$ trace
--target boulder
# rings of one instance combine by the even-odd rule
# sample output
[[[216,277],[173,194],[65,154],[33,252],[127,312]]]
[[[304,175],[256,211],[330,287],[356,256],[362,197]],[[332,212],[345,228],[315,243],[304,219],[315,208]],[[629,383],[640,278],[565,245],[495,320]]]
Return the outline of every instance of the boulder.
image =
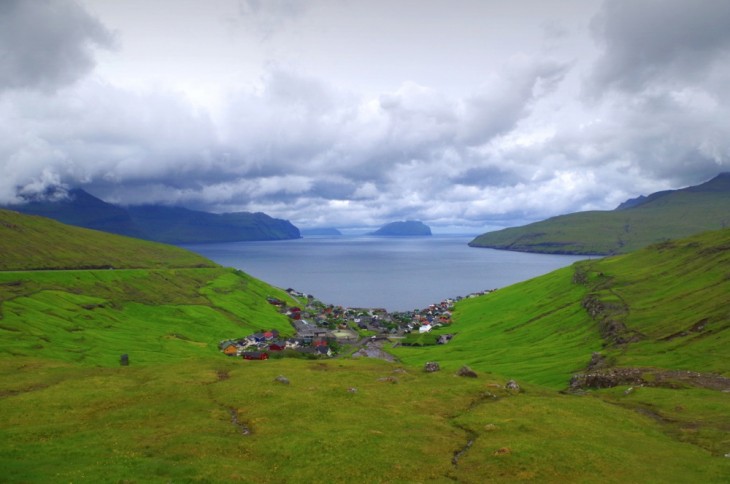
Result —
[[[477,373],[468,366],[465,365],[460,368],[457,373],[458,376],[464,377],[477,378]]]
[[[289,379],[282,375],[278,375],[274,380],[274,381],[287,385],[291,384],[290,383]]]
[[[426,362],[424,366],[424,370],[429,373],[440,371],[440,366],[438,362]]]
[[[509,380],[505,385],[505,389],[511,392],[513,392],[517,393],[521,391],[521,388],[518,383],[514,380]]]

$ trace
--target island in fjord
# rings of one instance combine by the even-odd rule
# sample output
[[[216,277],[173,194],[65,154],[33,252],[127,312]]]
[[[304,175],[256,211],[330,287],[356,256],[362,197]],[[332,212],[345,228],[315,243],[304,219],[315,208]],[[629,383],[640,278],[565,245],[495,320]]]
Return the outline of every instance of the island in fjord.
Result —
[[[419,221],[399,221],[395,222],[389,223],[376,230],[368,235],[383,236],[431,236],[432,234],[429,226]]]

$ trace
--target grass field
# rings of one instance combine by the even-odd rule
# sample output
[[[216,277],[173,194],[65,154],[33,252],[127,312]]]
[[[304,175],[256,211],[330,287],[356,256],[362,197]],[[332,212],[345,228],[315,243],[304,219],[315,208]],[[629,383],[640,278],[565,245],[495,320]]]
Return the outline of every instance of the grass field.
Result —
[[[134,482],[204,481],[281,482],[468,482],[536,480],[542,482],[724,482],[730,470],[730,462],[700,447],[680,441],[647,416],[591,396],[567,396],[529,386],[524,393],[511,395],[502,390],[503,379],[485,374],[476,379],[460,378],[447,371],[427,375],[415,368],[376,361],[333,360],[322,362],[292,360],[246,361],[209,357],[120,368],[93,368],[34,358],[0,358],[0,416],[0,465],[5,481]],[[283,374],[292,382],[287,386],[273,380]]]
[[[730,393],[683,384],[670,387],[636,386],[564,392],[573,373],[584,371],[594,352],[601,352],[613,366],[687,370],[730,376],[729,307],[730,281],[730,229],[656,246],[627,256],[585,261],[544,276],[458,303],[448,332],[457,334],[448,345],[392,348],[401,362],[343,358],[320,360],[280,359],[249,361],[224,356],[217,350],[217,341],[272,327],[291,335],[290,322],[265,300],[269,296],[286,299],[288,294],[238,271],[217,267],[23,271],[0,271],[0,479],[4,482],[526,482],[728,482],[730,466]],[[642,336],[635,342],[618,344],[600,332],[601,317],[623,324],[622,331]],[[134,246],[132,239],[114,239],[106,247],[111,258]],[[462,364],[477,370],[477,379],[455,376]],[[600,301],[602,310],[591,318],[584,301]],[[443,370],[426,374],[423,363],[436,360]],[[507,380],[516,379],[523,391],[506,391]],[[60,239],[55,239],[60,253],[76,253]],[[119,366],[120,354],[129,354],[130,366]],[[127,262],[141,265],[146,255]],[[283,374],[290,384],[274,380]]]

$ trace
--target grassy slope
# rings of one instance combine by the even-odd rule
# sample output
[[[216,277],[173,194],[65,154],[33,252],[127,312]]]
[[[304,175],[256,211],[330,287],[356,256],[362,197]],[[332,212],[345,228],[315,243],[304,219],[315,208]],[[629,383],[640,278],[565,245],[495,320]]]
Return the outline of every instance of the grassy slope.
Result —
[[[223,357],[215,347],[216,341],[264,327],[287,328],[289,323],[265,301],[265,296],[287,297],[278,290],[238,272],[222,268],[83,271],[0,272],[0,474],[6,482],[47,481],[132,481],[159,482],[197,480],[259,482],[474,482],[497,481],[586,482],[724,482],[730,473],[730,459],[719,457],[728,443],[727,394],[709,391],[644,389],[625,396],[619,389],[582,397],[555,393],[602,342],[576,302],[594,287],[572,283],[569,269],[459,304],[455,318],[459,335],[446,347],[399,350],[407,365],[365,360],[275,360],[251,362]],[[620,262],[610,274],[602,261],[590,261],[589,284],[619,273]],[[478,379],[456,378],[454,370],[465,362],[480,370]],[[444,370],[431,375],[420,371],[421,361],[434,358],[442,361]],[[518,377],[526,392],[512,395],[502,389],[507,377]],[[674,419],[665,424],[633,410],[645,407]],[[120,353],[130,354],[130,367],[117,366]],[[290,378],[290,386],[272,381],[280,373]],[[473,444],[453,463],[454,452],[465,449],[469,440]],[[245,436],[232,417],[252,431]],[[616,288],[627,276],[611,278]],[[729,273],[717,259],[718,273]]]
[[[712,182],[707,182],[705,191],[679,190],[653,199],[636,207],[623,210],[582,212],[560,216],[520,227],[514,227],[484,234],[474,239],[470,244],[475,247],[487,247],[520,251],[554,253],[599,254],[627,253],[657,242],[690,236],[703,231],[720,229],[730,224],[730,189],[716,189]],[[725,183],[724,177],[717,183]]]
[[[555,389],[566,388],[571,375],[586,368],[593,351],[601,351],[614,366],[682,370],[730,376],[730,228],[674,242],[666,242],[629,255],[583,261],[571,267],[461,303],[454,314],[454,325],[446,331],[458,333],[449,345],[417,349],[404,347],[394,350],[406,363],[417,365],[434,359],[451,371],[465,364],[477,370],[494,372],[525,382]],[[722,457],[730,448],[730,401],[727,393],[679,385],[681,389],[641,388],[625,394],[626,387],[590,392],[607,402],[651,416],[665,434],[679,441],[691,443]],[[589,317],[580,302],[590,294],[609,305],[611,317],[642,335],[639,341],[623,345],[610,345],[600,337],[597,322]],[[585,282],[574,282],[575,273],[583,273]]]
[[[405,361],[420,364],[430,359],[438,359],[454,369],[463,364],[559,389],[565,387],[571,374],[585,367],[594,351],[600,351],[604,343],[597,329],[597,323],[589,318],[581,303],[589,293],[627,309],[620,317],[627,327],[646,335],[642,341],[623,347],[609,348],[605,352],[622,366],[650,366],[711,372],[730,375],[730,243],[730,229],[707,233],[680,241],[663,243],[628,255],[582,261],[573,266],[461,303],[454,315],[455,325],[443,331],[458,331],[458,336],[451,344],[418,351],[405,347],[397,351]],[[578,284],[573,281],[576,268],[587,275],[587,284]],[[700,321],[705,323],[701,332],[687,331]],[[687,335],[667,338],[685,330]]]
[[[176,360],[186,357],[218,354],[217,343],[223,339],[243,336],[260,329],[274,328],[291,335],[293,331],[286,317],[276,312],[266,301],[267,296],[286,297],[285,293],[245,274],[228,269],[214,268],[210,269],[154,269],[95,271],[0,272],[0,354],[16,356],[35,356],[85,364],[110,366],[118,364],[120,354],[125,353],[137,364]]]
[[[66,225],[41,217],[23,215],[16,212],[0,209],[0,270],[72,269],[77,268],[142,268],[207,267],[215,267],[214,263],[194,253],[178,248]]]

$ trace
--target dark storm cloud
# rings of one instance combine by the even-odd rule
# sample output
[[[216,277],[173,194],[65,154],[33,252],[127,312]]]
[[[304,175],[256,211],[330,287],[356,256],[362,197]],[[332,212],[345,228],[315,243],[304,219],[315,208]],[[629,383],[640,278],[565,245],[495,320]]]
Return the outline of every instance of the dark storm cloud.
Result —
[[[649,88],[655,83],[678,85],[702,80],[713,66],[727,63],[730,59],[730,2],[713,0],[647,0],[643,1],[627,0],[605,1],[602,12],[595,18],[592,25],[596,38],[604,50],[595,67],[591,81],[591,87],[595,95],[606,89],[617,89],[632,92]]]
[[[34,89],[51,90],[74,82],[89,72],[94,67],[93,47],[110,48],[113,43],[112,35],[102,24],[71,0],[3,0],[0,4],[0,89]]]

